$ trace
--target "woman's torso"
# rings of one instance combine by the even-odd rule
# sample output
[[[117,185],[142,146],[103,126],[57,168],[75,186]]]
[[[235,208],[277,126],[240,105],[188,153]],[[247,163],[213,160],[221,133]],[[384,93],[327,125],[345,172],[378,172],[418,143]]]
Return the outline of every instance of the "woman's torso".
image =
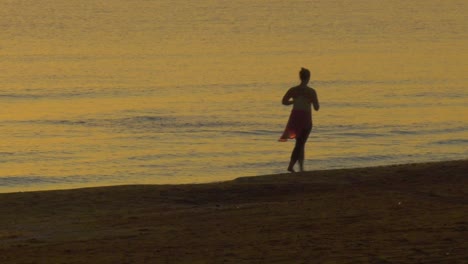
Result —
[[[299,86],[294,88],[293,101],[293,110],[301,110],[311,112],[311,89],[307,87],[301,87]]]

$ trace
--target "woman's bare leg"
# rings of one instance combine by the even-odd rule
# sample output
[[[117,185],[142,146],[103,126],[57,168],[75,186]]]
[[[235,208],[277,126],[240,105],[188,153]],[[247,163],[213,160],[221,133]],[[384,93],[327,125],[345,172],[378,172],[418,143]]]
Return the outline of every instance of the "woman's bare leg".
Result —
[[[294,148],[293,153],[291,156],[291,162],[293,162],[293,155],[294,157],[294,162],[293,167],[296,162],[300,163],[299,164],[299,171],[304,171],[305,148],[305,143],[306,143],[312,128],[310,128],[305,130],[302,134],[302,137],[296,139],[296,145]]]
[[[287,170],[291,172],[295,172],[294,170],[294,166],[298,160],[300,160],[301,155],[301,151],[303,151],[304,146],[303,139],[299,138],[296,138],[296,143],[291,155],[290,162]]]

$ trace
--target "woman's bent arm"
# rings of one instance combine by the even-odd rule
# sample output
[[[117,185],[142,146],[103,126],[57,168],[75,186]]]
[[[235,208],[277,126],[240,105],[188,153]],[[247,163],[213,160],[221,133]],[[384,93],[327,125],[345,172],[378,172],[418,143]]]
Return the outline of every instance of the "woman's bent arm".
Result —
[[[321,108],[320,107],[317,94],[315,90],[313,90],[312,97],[312,103],[315,110],[317,111]]]
[[[293,104],[293,100],[289,100],[292,98],[292,94],[291,90],[292,89],[288,90],[286,94],[283,96],[282,100],[282,104],[285,105],[289,105]]]

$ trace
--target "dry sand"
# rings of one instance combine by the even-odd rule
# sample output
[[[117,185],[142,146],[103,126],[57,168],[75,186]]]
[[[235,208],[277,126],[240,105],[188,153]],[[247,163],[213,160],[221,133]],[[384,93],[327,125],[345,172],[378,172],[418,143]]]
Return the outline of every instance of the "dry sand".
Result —
[[[58,191],[0,194],[0,263],[240,263],[468,263],[468,160],[344,170],[333,170],[243,178],[228,182],[196,185],[136,186],[105,187]]]

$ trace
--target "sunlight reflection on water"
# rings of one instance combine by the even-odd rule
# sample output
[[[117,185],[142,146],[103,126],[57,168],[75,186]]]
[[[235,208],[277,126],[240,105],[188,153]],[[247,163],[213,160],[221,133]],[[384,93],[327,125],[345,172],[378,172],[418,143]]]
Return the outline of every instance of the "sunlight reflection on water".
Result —
[[[468,131],[466,62],[468,58],[467,27],[464,15],[468,9],[466,2],[405,1],[377,2],[368,0],[353,1],[340,6],[328,1],[270,1],[266,3],[243,1],[195,1],[179,5],[166,0],[129,2],[120,0],[110,2],[49,0],[42,3],[33,0],[0,2],[0,23],[4,36],[1,44],[3,77],[0,81],[0,101],[4,109],[0,114],[0,131],[3,137],[0,147],[0,192],[138,183],[181,183],[220,181],[242,176],[284,172],[294,142],[277,143],[291,109],[281,105],[280,100],[286,90],[297,83],[297,72],[302,65],[312,70],[312,85],[317,89],[322,107],[314,116],[314,128],[307,146],[307,169],[320,169],[368,166],[398,163],[467,158]]]

